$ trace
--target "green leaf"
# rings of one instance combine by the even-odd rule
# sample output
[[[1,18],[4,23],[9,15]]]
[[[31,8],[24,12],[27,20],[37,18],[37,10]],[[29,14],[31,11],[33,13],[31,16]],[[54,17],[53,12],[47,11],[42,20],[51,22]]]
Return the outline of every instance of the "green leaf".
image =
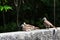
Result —
[[[3,9],[3,6],[0,6],[0,11],[3,11],[4,7]]]
[[[7,5],[5,5],[4,8],[7,13],[7,10],[11,9],[12,11],[12,7]]]

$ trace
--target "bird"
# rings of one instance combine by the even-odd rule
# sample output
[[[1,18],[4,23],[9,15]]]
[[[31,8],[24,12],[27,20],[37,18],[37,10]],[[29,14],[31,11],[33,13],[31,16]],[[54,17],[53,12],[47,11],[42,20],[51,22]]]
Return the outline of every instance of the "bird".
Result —
[[[49,22],[45,16],[42,20],[43,20],[43,23],[46,28],[50,28],[51,27],[55,28],[55,27],[50,21]]]
[[[23,31],[29,31],[34,30],[34,28],[35,26],[28,24],[26,24],[25,22],[21,25],[23,29]]]
[[[32,25],[28,24],[25,22],[21,25],[23,29],[23,31],[30,31],[38,29],[39,28]]]

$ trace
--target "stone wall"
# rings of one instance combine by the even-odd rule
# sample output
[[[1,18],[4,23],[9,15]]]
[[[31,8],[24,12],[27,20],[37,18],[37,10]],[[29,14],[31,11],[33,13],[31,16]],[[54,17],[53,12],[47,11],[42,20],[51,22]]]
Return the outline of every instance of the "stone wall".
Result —
[[[60,29],[56,28],[58,29],[52,28],[48,29],[43,29],[31,31],[27,32],[23,31],[12,32],[6,33],[0,33],[0,40],[60,40]]]

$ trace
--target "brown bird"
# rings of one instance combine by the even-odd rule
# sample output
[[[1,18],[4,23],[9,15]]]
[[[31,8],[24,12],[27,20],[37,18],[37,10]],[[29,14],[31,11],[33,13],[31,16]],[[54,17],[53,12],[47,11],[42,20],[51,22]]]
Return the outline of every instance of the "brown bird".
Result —
[[[23,31],[29,31],[39,29],[39,28],[29,24],[26,24],[25,22],[21,25],[23,29]]]
[[[30,31],[35,29],[35,26],[28,24],[25,23],[25,21],[22,25],[23,31]]]
[[[55,28],[55,27],[52,23],[48,21],[46,17],[43,18],[44,23],[43,23],[45,27],[46,25],[46,28],[50,28],[51,27]]]

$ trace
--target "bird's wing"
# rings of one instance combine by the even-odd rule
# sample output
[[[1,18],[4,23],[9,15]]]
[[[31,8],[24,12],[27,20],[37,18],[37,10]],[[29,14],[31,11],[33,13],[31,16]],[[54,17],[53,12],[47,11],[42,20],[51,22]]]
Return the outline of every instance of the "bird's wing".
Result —
[[[43,22],[45,22],[45,23],[51,26],[53,26],[52,23],[47,20]]]

